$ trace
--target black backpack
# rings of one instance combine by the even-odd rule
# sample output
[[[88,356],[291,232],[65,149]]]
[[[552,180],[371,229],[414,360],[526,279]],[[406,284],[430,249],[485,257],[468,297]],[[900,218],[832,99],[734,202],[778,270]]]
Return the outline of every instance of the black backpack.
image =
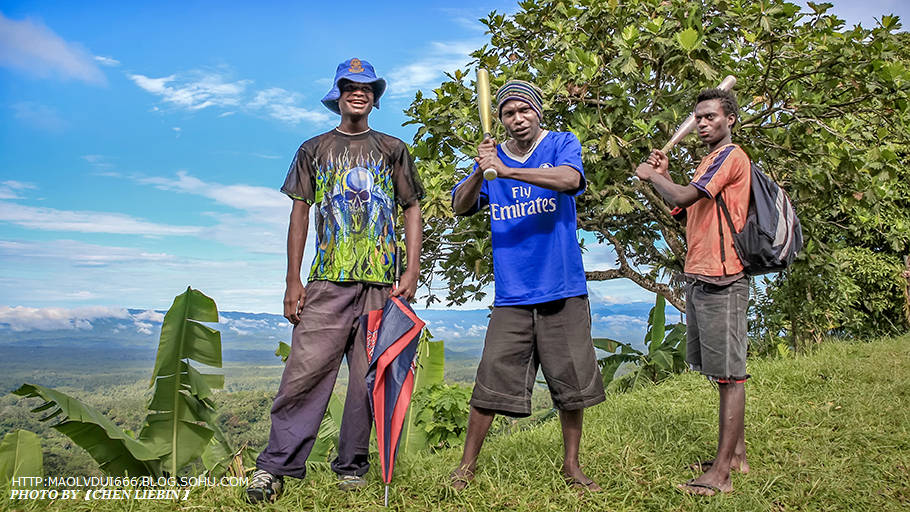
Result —
[[[733,236],[733,244],[737,254],[744,267],[744,273],[749,276],[782,271],[791,264],[803,245],[803,240],[800,222],[788,195],[781,187],[765,174],[757,164],[751,163],[751,189],[747,217],[743,228],[739,233],[735,230],[729,211],[720,194],[716,195],[716,201],[719,223],[721,209]],[[723,230],[719,229],[721,236],[721,259],[725,261]]]

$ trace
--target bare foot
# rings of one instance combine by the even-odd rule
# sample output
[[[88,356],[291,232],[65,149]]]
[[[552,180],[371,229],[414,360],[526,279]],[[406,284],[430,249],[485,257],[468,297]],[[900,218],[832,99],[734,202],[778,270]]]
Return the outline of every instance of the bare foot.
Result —
[[[590,478],[582,472],[581,468],[576,466],[575,468],[570,469],[564,466],[563,469],[563,477],[569,487],[575,489],[582,491],[597,492],[603,490],[600,486]]]
[[[474,478],[473,470],[463,466],[460,466],[450,474],[450,484],[454,489],[459,491],[465,489]]]
[[[746,459],[742,459],[734,458],[731,464],[731,470],[736,471],[742,474],[748,474],[750,471],[750,467]],[[714,459],[709,459],[711,460],[698,461],[687,466],[687,468],[693,471],[707,472],[714,464]]]

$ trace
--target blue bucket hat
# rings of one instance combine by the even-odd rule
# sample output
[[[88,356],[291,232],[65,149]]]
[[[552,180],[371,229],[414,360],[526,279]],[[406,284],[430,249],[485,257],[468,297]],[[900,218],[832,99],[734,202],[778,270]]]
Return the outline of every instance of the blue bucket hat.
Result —
[[[373,103],[376,108],[379,108],[379,100],[386,88],[387,84],[385,80],[376,76],[373,66],[369,62],[355,58],[351,58],[338,65],[332,89],[329,91],[321,101],[330,110],[335,113],[340,115],[340,111],[338,103],[341,93],[339,86],[339,81],[343,79],[359,83],[367,83],[372,85],[374,93],[374,99]]]

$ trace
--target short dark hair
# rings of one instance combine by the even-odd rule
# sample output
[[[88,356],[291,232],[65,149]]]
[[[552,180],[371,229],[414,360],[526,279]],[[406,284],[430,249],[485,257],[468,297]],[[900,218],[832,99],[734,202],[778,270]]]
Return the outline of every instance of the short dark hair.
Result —
[[[732,114],[736,116],[736,121],[738,121],[739,116],[738,109],[738,103],[735,96],[732,92],[717,88],[705,89],[698,94],[696,101],[696,105],[701,102],[715,99],[719,100],[726,116]]]

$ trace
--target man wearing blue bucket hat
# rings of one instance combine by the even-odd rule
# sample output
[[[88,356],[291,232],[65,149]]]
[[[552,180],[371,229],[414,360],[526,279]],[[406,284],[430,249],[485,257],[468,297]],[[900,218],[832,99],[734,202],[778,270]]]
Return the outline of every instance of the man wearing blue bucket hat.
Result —
[[[347,358],[349,379],[336,459],[331,467],[339,476],[339,487],[349,491],[364,486],[368,463],[371,416],[365,379],[367,364],[365,337],[359,317],[369,311],[382,308],[390,295],[410,300],[416,292],[423,227],[418,201],[425,195],[406,145],[397,138],[370,129],[367,119],[387,87],[368,62],[353,57],[338,66],[332,88],[321,102],[342,119],[335,129],[304,142],[298,149],[281,190],[293,200],[287,243],[288,259],[283,315],[294,325],[291,350],[272,409],[269,442],[257,459],[257,468],[245,493],[249,502],[275,501],[283,491],[283,476],[305,477],[306,463],[331,396],[342,357]],[[311,208],[314,216],[316,253],[304,288],[300,272]],[[403,210],[407,265],[397,286],[393,286],[398,264],[397,205]]]

